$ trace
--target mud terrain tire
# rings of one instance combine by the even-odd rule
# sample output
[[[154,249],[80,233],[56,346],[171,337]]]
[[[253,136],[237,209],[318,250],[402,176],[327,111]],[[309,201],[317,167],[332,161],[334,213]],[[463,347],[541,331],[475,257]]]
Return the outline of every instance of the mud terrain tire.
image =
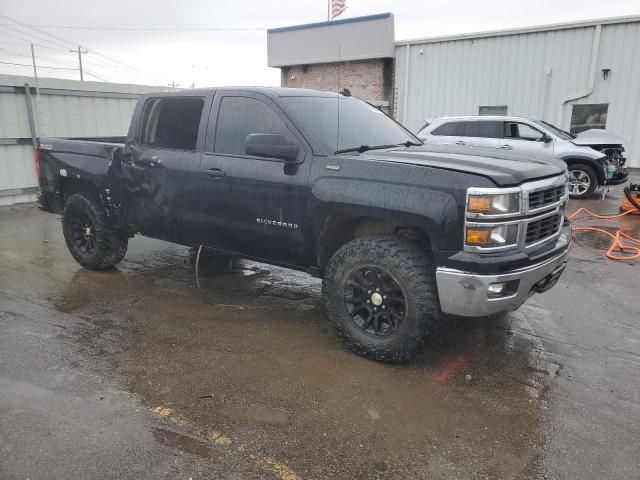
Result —
[[[332,325],[339,335],[353,351],[368,358],[385,362],[402,362],[411,359],[418,351],[427,337],[436,332],[442,320],[433,267],[428,254],[412,243],[399,237],[391,235],[375,235],[356,239],[342,246],[331,258],[325,270],[323,282],[323,301]],[[372,320],[370,315],[379,315],[377,322]],[[402,296],[405,308],[399,300]],[[374,313],[374,304],[378,305]]]
[[[104,210],[96,196],[88,193],[77,193],[67,197],[62,218],[63,232],[67,246],[71,254],[80,265],[89,270],[102,270],[110,268],[122,260],[126,253],[128,245],[128,237],[109,224]]]

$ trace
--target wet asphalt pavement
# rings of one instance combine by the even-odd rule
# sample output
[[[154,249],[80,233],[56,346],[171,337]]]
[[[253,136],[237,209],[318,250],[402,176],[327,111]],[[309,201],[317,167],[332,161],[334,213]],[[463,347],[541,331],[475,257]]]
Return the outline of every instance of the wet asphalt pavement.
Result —
[[[568,268],[555,289],[533,297],[518,311],[495,319],[450,319],[440,336],[430,341],[415,361],[405,365],[386,365],[360,358],[346,349],[331,332],[320,305],[320,282],[304,274],[246,261],[229,273],[204,272],[196,287],[192,257],[186,248],[139,237],[131,240],[127,258],[112,271],[86,272],[73,261],[64,244],[58,217],[29,206],[0,209],[0,479],[258,479],[393,479],[397,478],[640,479],[640,263],[613,263],[599,249],[608,244],[595,233],[576,236]],[[596,198],[579,203],[600,212],[616,212],[620,196],[619,187],[604,202]],[[587,221],[580,224],[620,226],[640,236],[640,217],[613,221]],[[580,205],[572,201],[569,212]]]

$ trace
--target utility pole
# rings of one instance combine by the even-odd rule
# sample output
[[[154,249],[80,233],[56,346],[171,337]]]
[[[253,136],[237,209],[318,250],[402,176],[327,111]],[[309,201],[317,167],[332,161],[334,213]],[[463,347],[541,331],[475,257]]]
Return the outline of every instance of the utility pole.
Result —
[[[36,101],[34,107],[34,115],[35,119],[34,124],[35,137],[38,137],[39,125],[39,119],[38,106],[40,98],[39,86],[38,79],[36,62],[34,45],[32,42],[30,45],[32,61],[34,76],[34,80],[36,92]],[[29,88],[28,86],[24,88]],[[27,92],[24,93],[27,94]]]
[[[31,45],[30,43],[32,61],[34,76],[35,82],[37,87],[38,78],[35,56],[34,47],[33,42]]]
[[[180,84],[175,82],[173,79],[168,85],[169,86],[174,89],[180,86]]]
[[[78,54],[79,63],[80,79],[82,81],[84,81],[83,77],[82,58],[82,54],[84,53],[88,53],[88,50],[84,49],[84,51],[80,45],[77,50],[73,49],[69,49],[71,50],[69,51],[74,53],[77,52]]]

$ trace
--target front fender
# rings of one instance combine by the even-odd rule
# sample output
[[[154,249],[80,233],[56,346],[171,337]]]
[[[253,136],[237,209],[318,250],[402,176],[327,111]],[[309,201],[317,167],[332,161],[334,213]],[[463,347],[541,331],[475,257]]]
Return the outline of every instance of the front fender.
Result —
[[[314,162],[311,178],[317,178],[311,186],[312,196],[310,218],[313,224],[310,229],[314,238],[310,239],[316,246],[325,221],[331,215],[343,215],[349,217],[367,217],[384,220],[396,226],[418,227],[429,236],[433,250],[452,250],[461,249],[464,224],[464,205],[467,188],[471,186],[490,187],[496,186],[485,178],[470,174],[429,167],[346,159],[341,159],[339,172],[326,167],[327,163],[331,168],[336,159],[325,159]]]
[[[598,180],[600,184],[604,184],[606,180],[606,175],[604,170],[604,166],[602,160],[607,159],[603,155],[597,158],[593,158],[589,156],[579,155],[570,155],[561,159],[569,166],[573,164],[584,164],[590,166],[596,173]]]

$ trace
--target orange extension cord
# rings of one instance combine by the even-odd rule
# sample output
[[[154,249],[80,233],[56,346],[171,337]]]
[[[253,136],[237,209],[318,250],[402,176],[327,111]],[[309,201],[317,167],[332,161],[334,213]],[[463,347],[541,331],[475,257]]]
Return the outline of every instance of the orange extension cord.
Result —
[[[601,228],[591,227],[572,227],[572,232],[589,231],[593,231],[601,233],[610,237],[614,240],[606,253],[607,258],[616,261],[626,261],[635,260],[640,258],[640,247],[630,245],[626,245],[622,243],[623,238],[629,241],[636,243],[640,245],[640,239],[631,236],[621,230],[617,230],[614,234]],[[604,215],[594,213],[587,209],[582,207],[577,210],[568,216],[569,220],[573,220],[584,212],[591,218],[604,219],[604,220],[622,217],[629,214],[636,213],[636,210],[628,210],[620,214]],[[613,252],[618,250],[624,254],[615,256]]]

